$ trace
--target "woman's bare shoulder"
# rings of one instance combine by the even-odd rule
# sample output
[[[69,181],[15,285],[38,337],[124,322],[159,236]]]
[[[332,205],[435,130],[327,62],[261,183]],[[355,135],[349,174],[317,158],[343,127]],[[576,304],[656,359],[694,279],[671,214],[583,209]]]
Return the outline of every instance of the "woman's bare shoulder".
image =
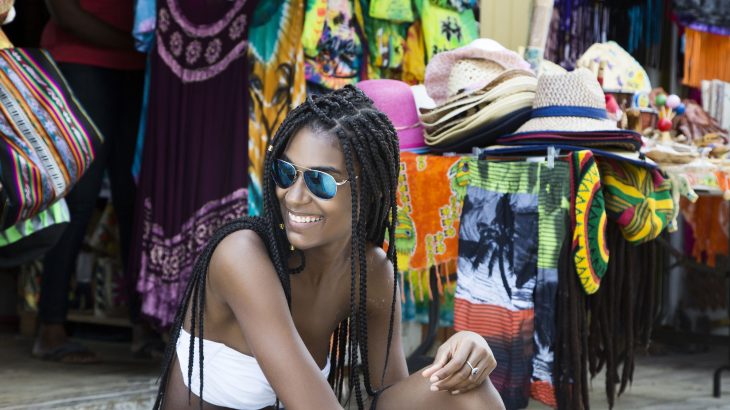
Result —
[[[235,283],[239,283],[243,280],[250,281],[257,284],[257,289],[267,291],[267,283],[279,284],[276,282],[271,282],[262,279],[276,278],[275,269],[270,257],[264,240],[253,230],[239,230],[229,235],[221,241],[214,251],[210,262],[208,274],[215,289],[222,294],[229,293],[226,288]]]

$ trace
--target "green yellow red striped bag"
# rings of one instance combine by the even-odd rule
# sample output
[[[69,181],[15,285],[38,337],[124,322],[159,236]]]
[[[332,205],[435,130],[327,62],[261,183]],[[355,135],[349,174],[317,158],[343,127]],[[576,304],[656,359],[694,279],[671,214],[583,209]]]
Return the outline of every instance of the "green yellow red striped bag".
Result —
[[[46,51],[38,49],[9,48],[0,51],[0,185],[0,229],[4,230],[41,212],[66,195],[91,164],[103,141],[100,133],[76,99],[55,63]]]

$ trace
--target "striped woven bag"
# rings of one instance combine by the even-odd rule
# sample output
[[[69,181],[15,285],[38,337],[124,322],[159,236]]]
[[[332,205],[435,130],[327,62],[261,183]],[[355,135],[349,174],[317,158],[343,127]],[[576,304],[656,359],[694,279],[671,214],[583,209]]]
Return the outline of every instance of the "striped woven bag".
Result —
[[[0,185],[0,230],[8,228],[39,213],[67,194],[91,164],[103,141],[101,134],[76,99],[52,58],[44,50],[34,49],[11,48],[0,51]]]

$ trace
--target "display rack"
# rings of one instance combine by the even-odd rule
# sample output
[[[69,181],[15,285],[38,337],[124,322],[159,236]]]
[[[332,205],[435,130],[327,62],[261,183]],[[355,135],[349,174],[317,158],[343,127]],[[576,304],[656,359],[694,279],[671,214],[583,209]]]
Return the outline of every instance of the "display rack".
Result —
[[[721,397],[721,377],[723,372],[730,372],[730,336],[699,334],[700,333],[663,329],[657,329],[654,333],[654,338],[661,340],[671,340],[675,342],[694,343],[700,343],[710,345],[728,346],[728,358],[727,363],[716,368],[713,375],[713,396],[717,398]],[[669,257],[674,260],[663,273],[667,276],[670,271],[676,267],[681,267],[696,272],[704,274],[721,276],[730,279],[730,266],[726,265],[720,265],[713,267],[698,262],[693,259],[680,250],[676,249],[672,244],[663,237],[658,237],[657,242],[668,251]],[[699,191],[698,189],[697,194],[701,196],[720,196],[723,194],[718,191]],[[730,284],[728,290],[727,309],[730,318]],[[666,279],[663,283],[669,283]]]

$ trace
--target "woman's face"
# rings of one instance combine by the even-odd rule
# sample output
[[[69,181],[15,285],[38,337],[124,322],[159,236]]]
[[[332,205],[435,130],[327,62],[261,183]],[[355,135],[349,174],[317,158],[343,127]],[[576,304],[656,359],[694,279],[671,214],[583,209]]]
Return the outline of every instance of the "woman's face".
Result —
[[[301,172],[298,172],[294,184],[285,190],[276,185],[276,193],[289,242],[298,249],[305,250],[337,242],[350,241],[352,234],[352,203],[350,182],[338,185],[336,195],[328,200],[319,198],[308,189]],[[327,172],[338,182],[348,180],[344,156],[339,142],[336,137],[327,133],[314,133],[306,126],[292,137],[280,158],[295,165],[303,172],[305,168]]]

